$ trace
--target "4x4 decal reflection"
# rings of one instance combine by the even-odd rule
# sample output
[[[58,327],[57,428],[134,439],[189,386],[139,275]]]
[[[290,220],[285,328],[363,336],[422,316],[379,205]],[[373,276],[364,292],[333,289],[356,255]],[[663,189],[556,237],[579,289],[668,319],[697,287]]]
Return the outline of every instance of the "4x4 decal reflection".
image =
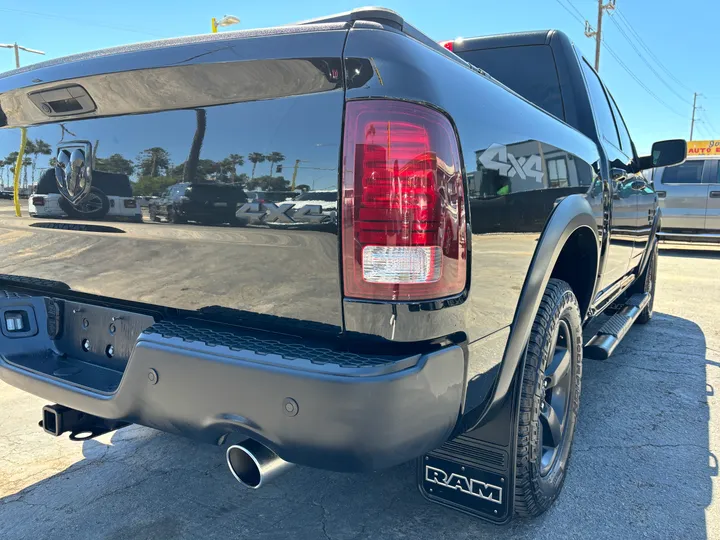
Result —
[[[336,211],[334,210],[323,212],[322,205],[306,205],[296,208],[295,203],[283,203],[279,205],[271,202],[249,202],[241,206],[236,213],[236,217],[250,224],[277,223],[293,224],[294,223],[307,223],[316,224],[333,222],[336,217]]]

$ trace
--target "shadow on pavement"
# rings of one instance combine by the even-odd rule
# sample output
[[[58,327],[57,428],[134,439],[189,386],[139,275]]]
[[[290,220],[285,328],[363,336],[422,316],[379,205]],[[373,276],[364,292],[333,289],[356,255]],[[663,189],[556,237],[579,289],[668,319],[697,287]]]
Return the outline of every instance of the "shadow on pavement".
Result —
[[[706,383],[706,340],[698,324],[658,312],[649,326],[636,326],[608,362],[585,360],[580,419],[566,484],[558,501],[548,513],[534,521],[517,520],[503,529],[425,502],[416,490],[412,463],[374,474],[351,475],[296,468],[257,492],[238,485],[225,466],[224,448],[208,446],[134,425],[103,439],[83,442],[83,460],[56,475],[0,500],[0,538],[107,539],[236,538],[296,539],[427,538],[575,538],[623,538],[646,535],[650,537],[706,538],[705,509],[712,497],[710,476],[718,474],[717,459],[709,454],[707,397],[715,390]]]

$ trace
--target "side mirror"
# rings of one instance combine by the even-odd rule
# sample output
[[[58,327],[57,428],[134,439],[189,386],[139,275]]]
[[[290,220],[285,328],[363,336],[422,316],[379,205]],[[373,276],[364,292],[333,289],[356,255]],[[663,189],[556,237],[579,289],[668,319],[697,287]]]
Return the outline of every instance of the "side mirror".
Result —
[[[687,154],[687,144],[685,140],[679,139],[668,140],[655,142],[652,147],[652,151],[650,156],[644,156],[639,158],[640,169],[643,170],[660,167],[664,167],[681,164],[685,161]]]

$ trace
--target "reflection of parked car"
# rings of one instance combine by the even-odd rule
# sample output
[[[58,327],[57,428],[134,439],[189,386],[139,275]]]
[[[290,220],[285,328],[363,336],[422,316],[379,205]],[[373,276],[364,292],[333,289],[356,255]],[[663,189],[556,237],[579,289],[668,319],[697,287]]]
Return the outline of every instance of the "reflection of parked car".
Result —
[[[28,213],[34,217],[69,217],[73,219],[101,219],[108,217],[130,219],[134,221],[142,221],[142,214],[140,208],[132,195],[132,190],[129,177],[122,174],[93,171],[93,185],[89,194],[81,201],[74,205],[60,194],[56,181],[54,167],[45,171],[36,185],[35,193],[28,199]]]
[[[690,158],[683,164],[671,167],[659,168],[649,172],[647,178],[653,182],[659,198],[663,221],[663,228],[660,235],[663,239],[674,240],[705,241],[720,242],[720,159],[706,158]]]
[[[338,195],[337,191],[331,190],[318,190],[314,191],[309,191],[305,192],[293,199],[294,207],[296,209],[304,206],[313,205],[318,205],[322,207],[323,211],[337,209],[338,201]]]
[[[5,190],[1,190],[3,191],[0,191],[0,199],[8,199],[12,200],[14,198],[13,193],[12,191]]]
[[[136,196],[135,198],[137,202],[138,205],[142,208],[146,208],[149,206],[150,202],[153,198],[154,197],[142,196]]]
[[[149,213],[151,221],[159,221],[163,218],[170,222],[181,223],[188,221],[193,221],[205,223],[236,223],[235,213],[238,205],[248,201],[248,197],[240,186],[229,184],[205,183],[180,183],[169,187],[163,195],[149,203]]]
[[[247,195],[249,202],[269,202],[278,203],[293,200],[299,193],[295,191],[248,191]]]

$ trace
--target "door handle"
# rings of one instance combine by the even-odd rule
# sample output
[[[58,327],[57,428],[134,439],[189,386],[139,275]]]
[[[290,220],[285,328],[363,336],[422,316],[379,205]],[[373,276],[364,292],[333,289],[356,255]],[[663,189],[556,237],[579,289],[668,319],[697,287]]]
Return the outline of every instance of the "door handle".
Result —
[[[664,191],[656,191],[658,198],[666,198],[666,192]]]
[[[720,191],[710,191],[709,197],[712,198],[720,198]]]

